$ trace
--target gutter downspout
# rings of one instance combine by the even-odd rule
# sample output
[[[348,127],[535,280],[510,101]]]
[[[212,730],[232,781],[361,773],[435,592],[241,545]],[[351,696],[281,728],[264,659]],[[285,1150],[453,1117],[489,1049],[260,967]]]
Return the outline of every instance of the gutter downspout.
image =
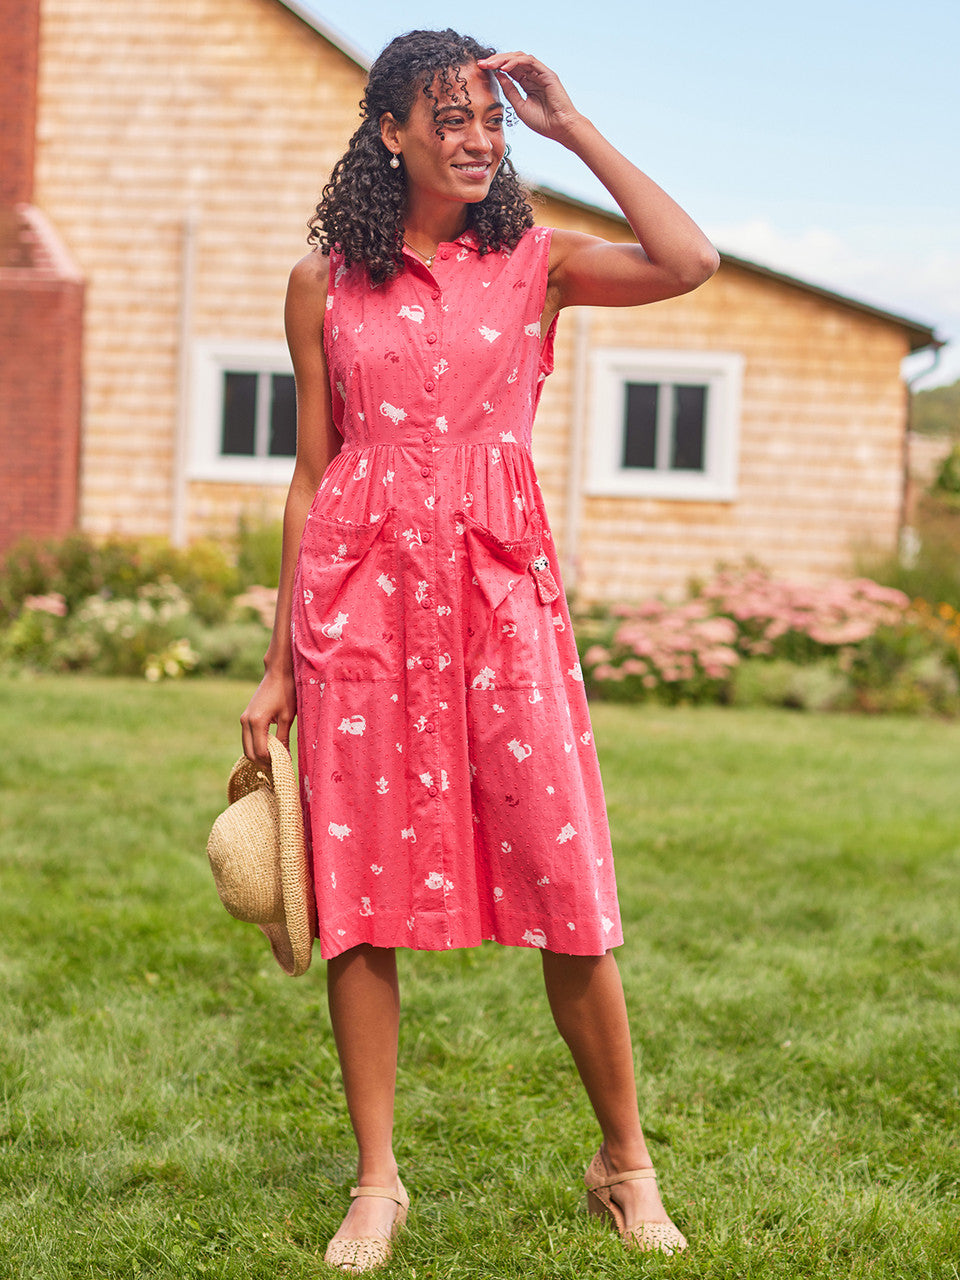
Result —
[[[907,381],[907,406],[905,428],[903,439],[901,502],[898,537],[898,558],[902,567],[908,568],[914,565],[920,550],[920,539],[915,527],[910,522],[914,508],[913,482],[910,470],[910,441],[912,422],[912,397],[914,384],[935,370],[940,360],[944,342],[937,342],[933,347],[933,357],[930,366]]]
[[[587,406],[588,360],[592,319],[592,307],[581,307],[577,309],[574,342],[574,363],[572,379],[571,414],[567,479],[564,508],[564,556],[563,573],[568,594],[573,594],[578,584],[580,527],[582,508],[583,486],[584,450],[587,432]]]
[[[173,469],[173,484],[170,535],[173,546],[183,547],[187,540],[187,474],[190,421],[190,345],[193,327],[193,303],[196,273],[196,243],[199,218],[196,209],[190,209],[183,217],[181,238],[180,287],[178,314],[178,370]]]

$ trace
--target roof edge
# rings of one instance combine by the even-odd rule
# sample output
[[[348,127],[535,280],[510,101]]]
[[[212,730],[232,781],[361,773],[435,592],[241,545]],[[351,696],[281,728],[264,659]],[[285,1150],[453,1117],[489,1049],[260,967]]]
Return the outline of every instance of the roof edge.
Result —
[[[786,273],[720,250],[721,262],[773,281],[793,287],[830,302],[897,326],[908,334],[911,354],[929,347],[938,349],[946,345],[946,341],[938,337],[932,327],[920,321],[876,306]],[[536,182],[529,189],[545,198],[556,200],[570,207],[607,218],[629,229],[629,221],[620,213],[591,203]]]
[[[912,353],[930,347],[938,349],[946,344],[929,325],[812,283],[794,276],[720,250],[721,262],[800,290],[833,303],[897,326],[907,333]],[[342,34],[323,20],[301,0],[278,0],[283,6],[365,72],[369,71],[372,61]],[[629,228],[629,223],[623,215],[535,181],[528,188],[547,199],[556,200],[572,208],[603,217]]]
[[[0,278],[5,282],[58,283],[84,284],[84,277],[49,219],[36,205],[20,203],[5,211],[5,231],[8,237],[7,251],[15,260],[8,266],[0,258]]]
[[[278,0],[282,5],[313,30],[320,35],[341,52],[364,72],[368,72],[372,64],[368,56],[364,53],[345,36],[324,21],[310,8],[299,0]]]
[[[898,325],[910,335],[912,353],[928,347],[941,348],[947,341],[938,337],[932,327],[920,321],[888,310],[752,261],[720,250],[721,261],[783,284],[795,287],[811,294],[881,320]]]

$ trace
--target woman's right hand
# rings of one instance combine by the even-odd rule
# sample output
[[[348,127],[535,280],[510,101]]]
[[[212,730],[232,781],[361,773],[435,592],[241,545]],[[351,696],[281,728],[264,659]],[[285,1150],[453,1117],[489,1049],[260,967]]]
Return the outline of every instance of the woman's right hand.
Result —
[[[270,765],[270,759],[267,741],[271,725],[277,724],[277,738],[284,746],[289,747],[290,730],[296,716],[296,690],[293,673],[268,670],[241,717],[243,753],[247,758],[263,765]]]

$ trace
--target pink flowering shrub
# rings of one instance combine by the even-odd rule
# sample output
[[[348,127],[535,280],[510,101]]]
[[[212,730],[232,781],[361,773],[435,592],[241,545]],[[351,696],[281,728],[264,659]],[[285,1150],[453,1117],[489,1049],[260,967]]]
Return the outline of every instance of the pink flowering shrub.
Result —
[[[713,612],[727,616],[735,622],[738,631],[737,648],[745,656],[775,656],[799,662],[817,661],[827,650],[858,643],[875,634],[879,628],[901,623],[911,602],[904,593],[863,578],[831,580],[818,584],[800,583],[773,577],[763,569],[754,568],[746,570],[722,570],[701,589],[700,598],[709,603]]]
[[[28,596],[24,599],[22,607],[23,611],[31,611],[35,613],[45,613],[54,617],[65,617],[68,611],[67,603],[65,598],[60,592],[52,592],[45,595]]]
[[[613,613],[602,642],[589,645],[582,654],[583,666],[592,687],[620,685],[619,696],[629,698],[654,693],[699,701],[715,699],[723,682],[740,659],[734,646],[737,636],[737,626],[728,618],[714,615],[706,601],[695,599],[679,605],[670,605],[658,600],[647,600],[628,611],[620,606]]]
[[[743,666],[759,663],[777,663],[777,680],[751,682],[751,686],[780,691],[771,699],[784,705],[909,710],[927,707],[946,712],[960,706],[960,627],[955,616],[918,608],[904,593],[864,578],[838,579],[812,585],[775,577],[761,568],[721,569],[688,600],[674,605],[653,598],[634,605],[621,605],[578,621],[584,671],[590,693],[623,700],[657,699],[668,702],[736,701]]]

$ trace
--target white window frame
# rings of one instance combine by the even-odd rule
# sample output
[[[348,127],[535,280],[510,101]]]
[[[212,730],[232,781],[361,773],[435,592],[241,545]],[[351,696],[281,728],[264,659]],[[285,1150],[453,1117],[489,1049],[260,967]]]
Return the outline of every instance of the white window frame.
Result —
[[[737,496],[741,391],[744,362],[742,354],[727,352],[633,348],[601,348],[592,353],[591,442],[587,490],[590,494],[692,501],[734,501]],[[625,387],[627,383],[690,384],[707,386],[704,471],[673,470],[669,466],[669,442],[663,430],[658,431],[658,467],[653,469],[622,466],[625,424]],[[667,397],[660,395],[661,408]]]
[[[202,340],[192,344],[189,479],[263,485],[288,485],[293,474],[294,458],[261,456],[231,456],[221,454],[224,378],[225,372],[245,372],[272,375],[294,373],[286,343],[262,341]],[[269,378],[262,378],[258,386],[258,420],[266,421]]]

